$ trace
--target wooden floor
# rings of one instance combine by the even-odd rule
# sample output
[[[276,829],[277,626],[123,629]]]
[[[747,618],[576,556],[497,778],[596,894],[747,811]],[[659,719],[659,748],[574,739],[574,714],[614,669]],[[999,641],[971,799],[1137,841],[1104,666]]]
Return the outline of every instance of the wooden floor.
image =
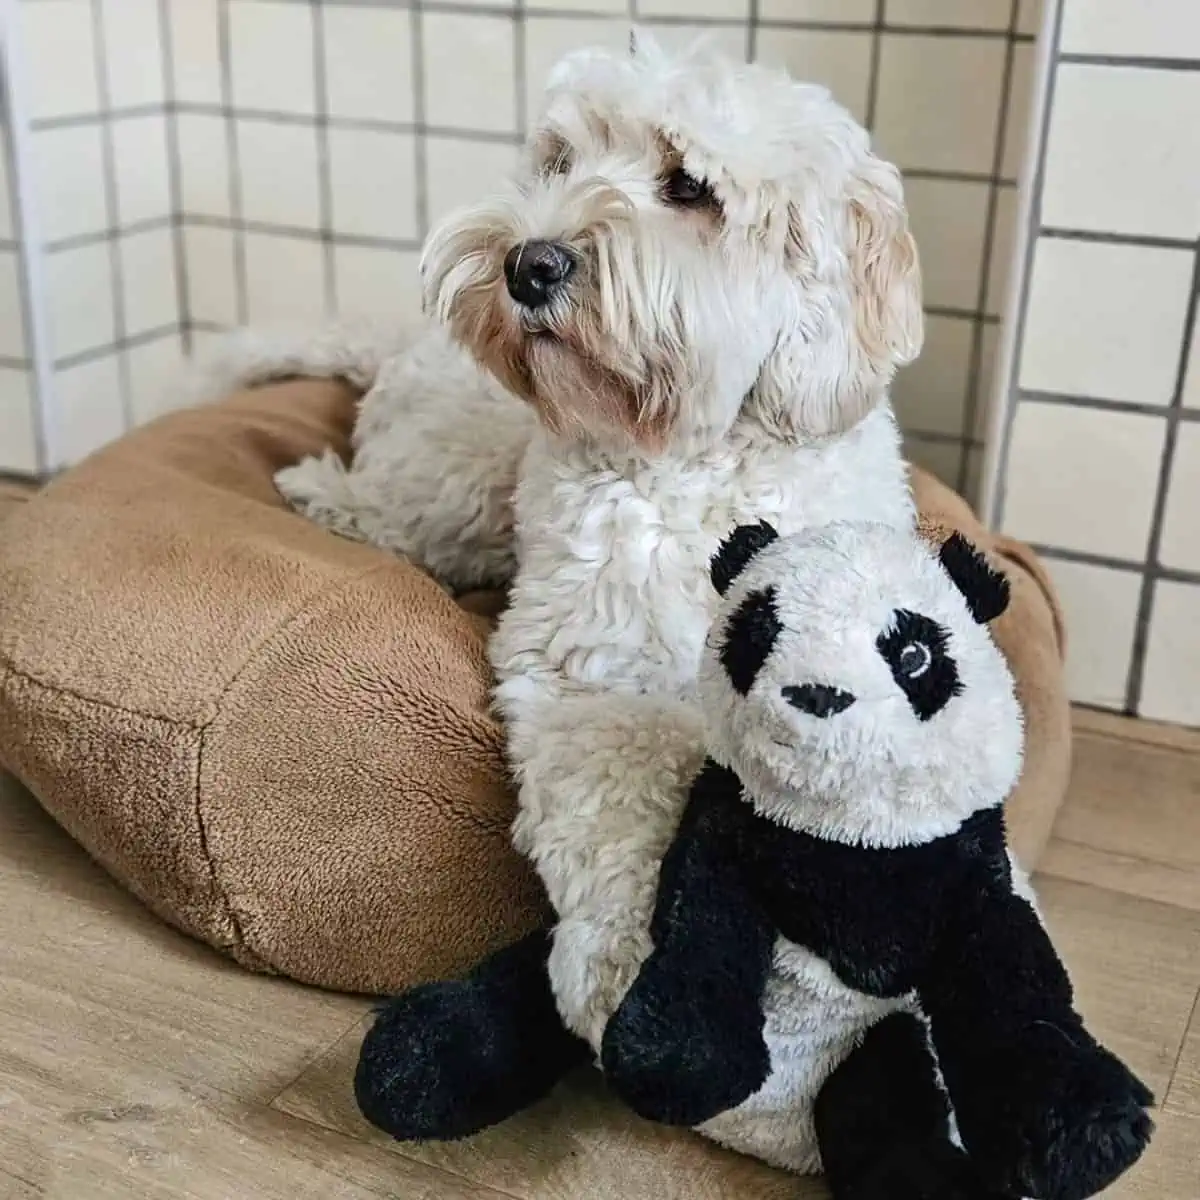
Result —
[[[606,1097],[595,1076],[585,1071],[537,1109],[478,1139],[446,1149],[398,1146],[372,1132],[355,1114],[349,1081],[368,1004],[250,975],[164,927],[118,888],[12,782],[0,782],[0,1197],[75,1200],[194,1197],[208,1200],[519,1197],[552,1200],[706,1200],[820,1197],[824,1190],[728,1155],[685,1133],[657,1129],[633,1119]],[[1155,1088],[1160,1101],[1158,1137],[1144,1163],[1107,1195],[1150,1200],[1198,1200],[1200,1184],[1200,740],[1187,734],[1081,712],[1073,788],[1039,882],[1047,918],[1076,980],[1082,1006],[1097,1031]]]

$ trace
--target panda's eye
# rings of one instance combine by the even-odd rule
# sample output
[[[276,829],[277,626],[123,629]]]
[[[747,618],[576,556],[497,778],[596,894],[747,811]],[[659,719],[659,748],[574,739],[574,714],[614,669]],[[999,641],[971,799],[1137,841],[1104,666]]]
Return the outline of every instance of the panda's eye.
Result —
[[[876,646],[918,719],[926,722],[944,708],[962,689],[955,661],[950,655],[950,632],[937,622],[921,614],[907,610],[899,610],[894,613],[892,626],[877,639]]]
[[[897,660],[897,670],[908,679],[917,679],[928,671],[932,661],[932,654],[928,646],[922,642],[911,642],[903,647],[900,651]]]

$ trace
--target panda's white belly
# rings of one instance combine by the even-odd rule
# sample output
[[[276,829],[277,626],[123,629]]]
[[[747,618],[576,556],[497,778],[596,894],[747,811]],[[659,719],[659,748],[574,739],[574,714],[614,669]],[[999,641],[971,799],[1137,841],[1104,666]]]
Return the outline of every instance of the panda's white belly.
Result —
[[[772,1165],[800,1173],[814,1173],[822,1169],[813,1120],[813,1107],[822,1085],[837,1065],[845,1059],[867,1029],[889,1013],[905,1006],[903,1001],[874,999],[844,985],[825,961],[804,948],[781,938],[776,945],[775,969],[766,989],[764,1007],[766,1039],[773,1069],[764,1086],[741,1105],[701,1126],[699,1132],[734,1150],[763,1159]]]

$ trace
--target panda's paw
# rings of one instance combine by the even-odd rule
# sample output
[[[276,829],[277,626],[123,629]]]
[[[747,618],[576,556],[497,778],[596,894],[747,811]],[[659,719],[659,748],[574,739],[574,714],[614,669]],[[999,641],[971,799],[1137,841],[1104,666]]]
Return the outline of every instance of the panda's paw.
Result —
[[[1016,1200],[1013,1194],[991,1186],[983,1177],[979,1169],[966,1153],[945,1139],[927,1142],[907,1143],[897,1147],[852,1182],[833,1188],[834,1200]]]
[[[769,1053],[762,1036],[762,1017],[759,1009],[740,1014],[731,1007],[718,1008],[705,1003],[703,990],[678,986],[655,970],[651,961],[608,1023],[601,1044],[601,1066],[612,1090],[639,1115],[659,1123],[693,1127],[735,1107],[759,1089],[770,1072]]]
[[[561,1026],[545,969],[549,941],[544,932],[534,934],[486,959],[465,979],[419,985],[388,1001],[379,1011],[362,1044],[353,1086],[360,1111],[374,1125],[401,1141],[452,1140],[470,1136],[513,1115],[545,1095],[570,1068],[587,1060],[590,1048]]]
[[[976,1109],[964,1124],[965,1108],[959,1108],[960,1126],[971,1153],[1014,1190],[1051,1200],[1085,1200],[1109,1186],[1139,1159],[1154,1132],[1149,1110],[1154,1096],[1117,1058],[1080,1031],[1042,1030],[1025,1044],[1007,1048],[990,1079],[980,1083],[983,1103],[976,1098],[967,1108]]]

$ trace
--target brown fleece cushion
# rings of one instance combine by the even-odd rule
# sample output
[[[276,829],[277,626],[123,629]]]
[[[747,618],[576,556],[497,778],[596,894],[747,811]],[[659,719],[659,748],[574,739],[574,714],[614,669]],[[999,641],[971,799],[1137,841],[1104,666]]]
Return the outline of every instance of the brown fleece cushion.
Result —
[[[380,992],[456,972],[542,920],[544,900],[534,876],[508,845],[514,798],[505,776],[501,732],[489,714],[486,639],[493,596],[457,603],[415,566],[324,532],[284,508],[271,483],[276,469],[331,444],[345,454],[355,396],[341,384],[300,380],[238,394],[216,405],[168,416],[100,452],[0,518],[0,760],[99,861],[164,919],[251,967],[342,990]],[[994,553],[1013,579],[1015,603],[996,628],[1020,683],[1029,723],[1028,768],[1011,808],[1015,842],[1028,863],[1039,853],[1064,790],[1069,752],[1058,615],[1045,577],[1027,548],[985,535],[961,500],[925,476],[915,484],[933,536],[959,528]]]

